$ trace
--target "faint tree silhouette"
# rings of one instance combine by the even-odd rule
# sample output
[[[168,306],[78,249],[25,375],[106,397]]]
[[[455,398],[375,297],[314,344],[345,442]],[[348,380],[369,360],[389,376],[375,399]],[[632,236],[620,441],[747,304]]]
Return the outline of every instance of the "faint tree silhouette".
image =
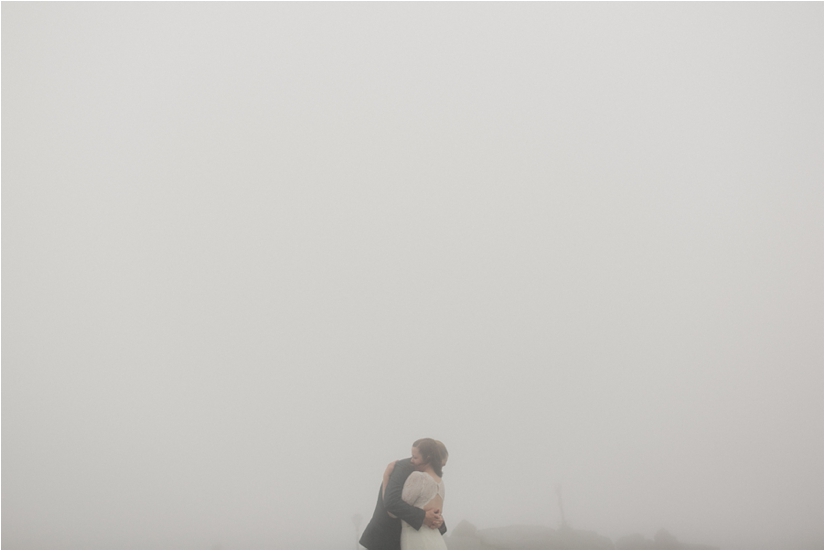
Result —
[[[561,527],[563,528],[567,527],[563,506],[562,492],[560,483],[555,484],[555,490],[558,498],[558,502],[561,516]]]

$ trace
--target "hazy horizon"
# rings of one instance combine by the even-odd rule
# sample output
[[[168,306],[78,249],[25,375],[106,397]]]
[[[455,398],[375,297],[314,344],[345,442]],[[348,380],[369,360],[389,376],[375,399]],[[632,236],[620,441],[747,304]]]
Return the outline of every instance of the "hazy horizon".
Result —
[[[612,538],[666,529],[681,541],[730,548],[823,548],[823,6],[822,2],[650,3],[288,3],[2,2],[2,548],[351,548],[355,538],[352,515],[371,516],[384,467],[422,437],[440,438],[449,449],[444,515],[449,528],[466,519],[479,528],[524,524],[558,527],[560,514],[554,486],[561,483],[568,524]]]

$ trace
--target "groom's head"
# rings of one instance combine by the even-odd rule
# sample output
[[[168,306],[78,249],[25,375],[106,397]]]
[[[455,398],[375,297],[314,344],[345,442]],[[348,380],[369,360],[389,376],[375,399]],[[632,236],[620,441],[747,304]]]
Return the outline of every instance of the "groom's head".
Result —
[[[437,474],[441,477],[441,469],[446,462],[448,454],[445,446],[439,441],[429,438],[422,438],[413,443],[411,454],[411,462],[416,470],[420,471],[425,469],[427,465],[431,465]]]
[[[420,440],[414,443],[411,450],[411,462],[416,470],[422,470],[426,466],[426,462],[420,450],[416,444],[420,443]]]

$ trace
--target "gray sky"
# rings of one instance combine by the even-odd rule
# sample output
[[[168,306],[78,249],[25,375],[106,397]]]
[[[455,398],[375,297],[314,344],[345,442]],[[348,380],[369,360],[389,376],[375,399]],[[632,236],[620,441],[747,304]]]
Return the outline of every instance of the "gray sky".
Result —
[[[520,523],[558,527],[560,517],[553,486],[562,484],[568,523],[613,538],[665,528],[681,540],[737,549],[823,547],[823,3],[36,3],[3,2],[2,7],[2,547],[264,547],[327,548],[353,545],[352,514],[371,515],[383,468],[424,435],[443,440],[450,452],[444,513],[450,527],[465,519],[481,528]]]

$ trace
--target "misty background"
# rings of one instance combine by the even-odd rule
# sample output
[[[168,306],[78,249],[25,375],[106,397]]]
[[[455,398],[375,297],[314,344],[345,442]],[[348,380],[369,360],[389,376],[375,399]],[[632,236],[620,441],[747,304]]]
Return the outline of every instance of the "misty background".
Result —
[[[449,528],[465,519],[480,528],[524,524],[558,527],[561,519],[554,486],[561,483],[567,523],[613,538],[665,529],[681,540],[729,548],[823,548],[823,3],[2,3],[2,546],[6,548],[353,548],[355,514],[371,516],[384,467],[422,437],[440,438],[449,449],[444,515]]]

